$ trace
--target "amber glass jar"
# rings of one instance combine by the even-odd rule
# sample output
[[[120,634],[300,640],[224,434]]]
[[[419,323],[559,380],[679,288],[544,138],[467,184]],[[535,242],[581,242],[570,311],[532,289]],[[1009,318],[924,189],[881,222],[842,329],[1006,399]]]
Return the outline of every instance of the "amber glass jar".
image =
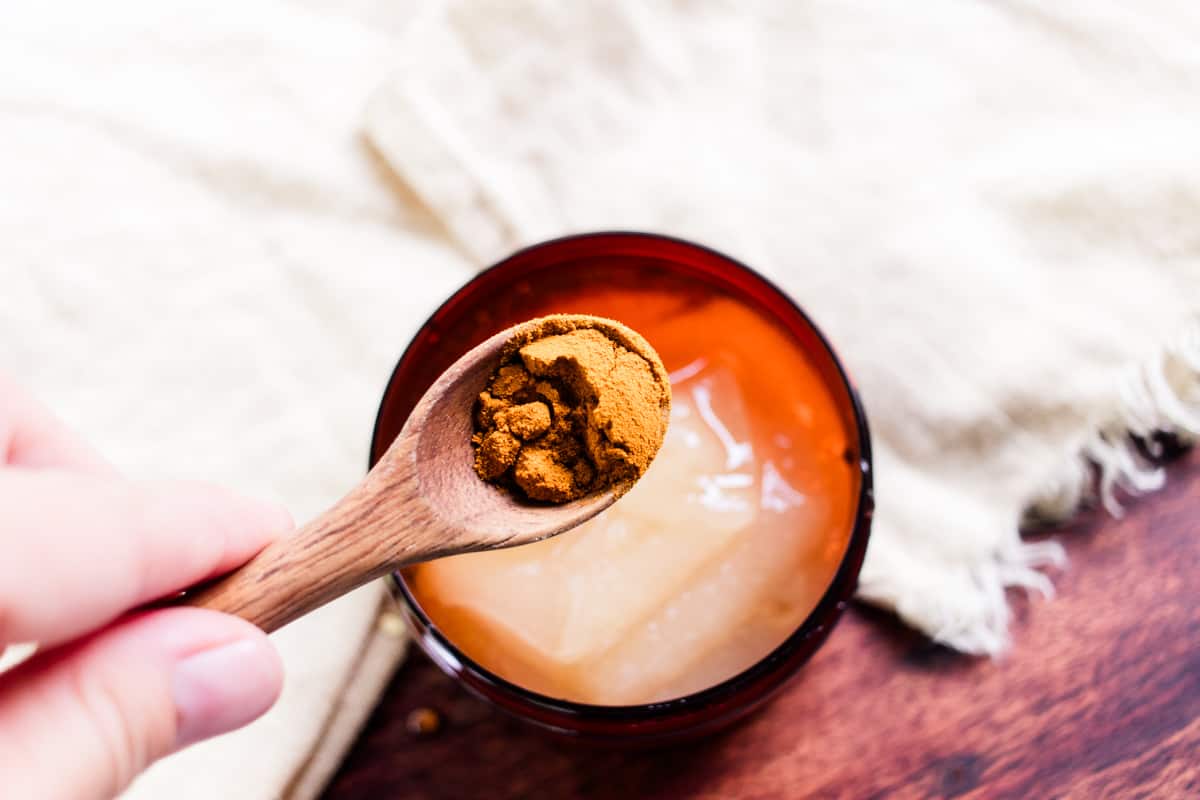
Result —
[[[618,318],[636,328],[649,324],[670,305],[686,305],[701,296],[717,296],[733,300],[769,320],[814,369],[831,397],[844,433],[841,457],[850,473],[845,530],[829,531],[843,546],[826,588],[810,613],[780,645],[744,671],[698,692],[644,705],[589,705],[538,694],[503,678],[474,661],[440,630],[417,601],[404,573],[392,575],[393,587],[416,641],[439,666],[479,696],[537,726],[584,741],[614,744],[656,745],[694,737],[730,724],[762,704],[811,657],[828,635],[854,591],[867,544],[873,507],[869,434],[863,410],[850,381],[828,342],[803,312],[787,295],[749,268],[713,250],[673,238],[649,234],[620,232],[587,234],[550,241],[521,251],[476,276],[446,301],[420,329],[400,359],[383,395],[371,448],[372,466],[395,438],[420,397],[440,373],[468,349],[504,327],[546,313],[587,313]],[[721,330],[722,337],[738,337],[738,330]],[[646,303],[637,301],[644,286]]]

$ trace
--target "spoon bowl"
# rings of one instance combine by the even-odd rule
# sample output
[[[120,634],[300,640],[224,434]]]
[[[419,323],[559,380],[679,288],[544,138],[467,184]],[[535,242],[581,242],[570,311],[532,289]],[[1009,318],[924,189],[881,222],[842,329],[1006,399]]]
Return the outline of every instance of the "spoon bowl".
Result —
[[[527,323],[506,330],[486,340],[453,364],[421,399],[397,440],[372,471],[393,459],[417,477],[418,498],[447,530],[454,530],[455,538],[446,541],[449,550],[441,555],[525,544],[562,533],[593,517],[614,503],[618,495],[612,488],[563,504],[547,504],[523,499],[479,478],[474,469],[474,449],[470,441],[475,427],[471,411],[497,365],[503,345],[526,328]]]
[[[619,493],[611,487],[568,503],[551,505],[524,500],[480,479],[474,470],[473,411],[477,398],[500,363],[502,349],[509,340],[530,330],[533,323],[523,323],[493,335],[453,363],[425,393],[394,442],[362,481],[331,508],[289,536],[270,545],[237,571],[185,594],[182,603],[239,615],[269,632],[374,579],[408,565],[455,554],[527,544],[568,531],[600,513],[615,502]]]

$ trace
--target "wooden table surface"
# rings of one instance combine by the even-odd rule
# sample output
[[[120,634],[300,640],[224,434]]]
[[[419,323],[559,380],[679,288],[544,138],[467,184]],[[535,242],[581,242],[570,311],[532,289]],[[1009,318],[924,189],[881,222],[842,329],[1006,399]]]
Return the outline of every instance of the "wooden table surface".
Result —
[[[776,798],[1200,798],[1200,476],[1200,457],[1194,452],[1171,466],[1171,481],[1162,493],[1131,502],[1120,521],[1094,511],[1055,533],[1066,545],[1072,562],[1055,580],[1059,595],[1053,602],[1015,596],[1014,649],[1000,661],[964,657],[928,643],[887,615],[860,607],[849,611],[824,647],[772,704],[740,726],[695,745],[647,754],[598,751],[548,739],[469,696],[414,649],[325,796],[330,800],[370,798],[543,798],[556,799],[717,798],[737,800]],[[404,721],[412,709],[430,707],[443,714],[443,728],[431,737],[409,734]]]

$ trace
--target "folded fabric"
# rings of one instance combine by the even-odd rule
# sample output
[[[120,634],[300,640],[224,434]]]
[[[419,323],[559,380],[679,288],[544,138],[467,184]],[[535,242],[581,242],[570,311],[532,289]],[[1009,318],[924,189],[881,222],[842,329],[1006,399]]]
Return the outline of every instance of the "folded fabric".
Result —
[[[1190,3],[977,3],[937,0],[920,8],[873,3],[575,2],[454,0],[410,28],[395,75],[371,98],[368,136],[402,179],[438,215],[451,239],[485,263],[539,239],[593,229],[643,229],[687,236],[736,256],[780,282],[830,335],[856,379],[869,414],[875,442],[877,514],[859,593],[955,649],[997,654],[1008,642],[1007,587],[1052,592],[1044,569],[1065,561],[1059,544],[1023,542],[1017,530],[1026,512],[1057,519],[1078,508],[1098,464],[1102,500],[1117,512],[1117,487],[1139,491],[1160,485],[1162,475],[1140,463],[1126,435],[1162,430],[1194,435],[1200,361],[1200,243],[1194,222],[1200,209],[1199,19]]]

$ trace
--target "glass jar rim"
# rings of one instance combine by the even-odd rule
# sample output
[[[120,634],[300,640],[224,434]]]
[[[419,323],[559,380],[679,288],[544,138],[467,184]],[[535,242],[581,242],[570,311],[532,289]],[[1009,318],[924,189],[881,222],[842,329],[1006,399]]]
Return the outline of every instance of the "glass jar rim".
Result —
[[[372,435],[369,466],[373,466],[380,444],[381,428],[390,391],[425,330],[429,329],[460,297],[497,272],[518,266],[531,257],[557,249],[594,245],[599,251],[588,255],[627,255],[631,253],[602,248],[638,240],[700,253],[743,274],[783,301],[785,308],[811,332],[836,374],[851,412],[851,430],[858,462],[854,467],[860,480],[850,536],[838,567],[817,604],[787,638],[764,657],[742,671],[700,691],[662,701],[630,705],[587,704],[544,695],[510,681],[483,667],[455,646],[425,613],[398,571],[389,577],[389,587],[421,628],[424,636],[433,638],[438,654],[429,653],[441,667],[459,667],[473,679],[464,683],[473,690],[492,689],[484,696],[494,701],[496,691],[556,717],[601,719],[628,722],[656,720],[665,716],[686,715],[727,702],[774,673],[777,667],[793,658],[814,637],[826,636],[855,590],[870,533],[873,510],[873,467],[870,437],[865,411],[851,378],[824,333],[788,293],[753,268],[713,248],[673,236],[648,232],[614,230],[574,234],[540,242],[519,250],[474,275],[446,299],[415,332],[388,379]],[[781,683],[791,674],[790,670],[777,681]]]

